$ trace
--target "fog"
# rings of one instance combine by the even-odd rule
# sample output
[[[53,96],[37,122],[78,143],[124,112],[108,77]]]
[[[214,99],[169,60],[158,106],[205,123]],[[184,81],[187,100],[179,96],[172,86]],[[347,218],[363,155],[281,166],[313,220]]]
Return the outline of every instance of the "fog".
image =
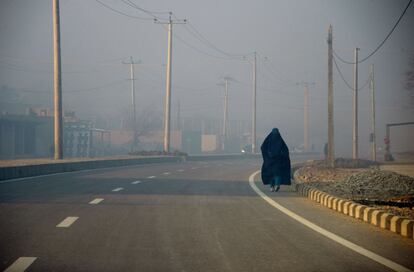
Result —
[[[171,12],[178,18],[188,20],[187,24],[174,24],[172,83],[172,118],[174,123],[179,100],[182,119],[193,118],[197,122],[203,119],[221,122],[223,114],[223,87],[218,85],[224,76],[232,77],[229,87],[229,120],[245,122],[246,132],[250,131],[252,108],[252,52],[258,52],[257,73],[257,127],[259,140],[274,127],[278,127],[290,147],[303,145],[303,130],[304,82],[315,83],[310,86],[310,141],[319,152],[327,140],[327,36],[329,24],[333,26],[333,48],[343,58],[352,62],[355,47],[360,47],[360,58],[364,58],[382,42],[408,3],[404,0],[353,1],[327,1],[213,0],[205,1],[183,0],[131,0],[138,6],[152,11]],[[65,111],[75,111],[80,118],[95,120],[98,127],[106,129],[119,129],[125,112],[130,109],[131,99],[129,65],[125,64],[131,56],[140,63],[135,66],[137,114],[150,111],[162,119],[167,53],[167,32],[164,25],[154,23],[151,16],[119,0],[100,0],[106,5],[124,14],[150,19],[143,20],[122,15],[93,0],[60,0],[63,105]],[[53,95],[52,0],[0,0],[0,85],[16,91],[19,95],[13,99],[37,106],[52,107]],[[414,68],[408,64],[414,53],[414,7],[411,6],[391,36],[375,55],[359,65],[359,84],[363,87],[369,75],[369,65],[374,63],[375,75],[378,145],[382,145],[386,123],[413,121],[413,100],[405,86],[407,71]],[[334,67],[334,117],[336,154],[350,157],[352,149],[352,92],[344,83]],[[360,157],[368,157],[370,125],[370,92],[367,84],[359,93],[359,109]],[[414,150],[413,129],[396,129],[395,134],[400,141],[393,146],[402,150]],[[336,61],[350,85],[353,81],[353,66]],[[196,30],[214,46],[196,38]],[[155,13],[162,18],[168,18],[167,13]],[[244,55],[247,59],[230,57]]]

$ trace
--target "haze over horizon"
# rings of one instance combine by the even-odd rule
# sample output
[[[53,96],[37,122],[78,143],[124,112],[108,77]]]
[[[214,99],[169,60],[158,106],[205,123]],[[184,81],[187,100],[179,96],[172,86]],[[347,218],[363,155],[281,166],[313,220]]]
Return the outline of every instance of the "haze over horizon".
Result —
[[[303,144],[303,82],[316,83],[310,86],[310,140],[320,152],[327,139],[327,32],[329,24],[333,26],[333,49],[344,59],[352,61],[355,46],[360,48],[360,58],[368,56],[386,36],[407,4],[407,0],[351,1],[302,0],[288,1],[244,1],[136,0],[129,1],[113,0],[61,0],[62,78],[64,111],[73,110],[82,118],[108,120],[121,123],[122,113],[130,108],[129,66],[122,63],[129,61],[130,56],[141,63],[135,66],[137,105],[138,111],[152,110],[162,117],[165,88],[165,67],[167,52],[167,33],[163,25],[154,23],[152,16],[134,7],[132,3],[156,13],[161,18],[166,19],[170,10],[177,18],[189,20],[187,24],[173,26],[173,66],[172,111],[173,117],[179,100],[183,118],[222,119],[223,88],[217,85],[225,75],[234,78],[229,87],[229,119],[251,122],[252,66],[247,60],[236,56],[244,55],[251,60],[253,51],[258,53],[258,134],[264,135],[277,126],[292,147]],[[21,98],[36,105],[52,107],[53,96],[52,1],[2,0],[0,4],[0,85],[18,91]],[[407,71],[414,68],[408,65],[414,54],[414,7],[411,6],[393,33],[377,53],[359,67],[359,86],[366,86],[361,90],[359,104],[360,115],[359,124],[361,158],[369,155],[370,99],[368,84],[369,65],[374,63],[377,107],[377,144],[382,147],[386,123],[413,121],[414,103],[405,87]],[[352,92],[344,83],[334,68],[335,140],[337,156],[350,156],[352,149]],[[413,129],[396,130],[395,148],[402,150],[414,150]],[[353,80],[353,66],[337,61],[346,80],[351,84]],[[128,18],[125,14],[142,18]]]

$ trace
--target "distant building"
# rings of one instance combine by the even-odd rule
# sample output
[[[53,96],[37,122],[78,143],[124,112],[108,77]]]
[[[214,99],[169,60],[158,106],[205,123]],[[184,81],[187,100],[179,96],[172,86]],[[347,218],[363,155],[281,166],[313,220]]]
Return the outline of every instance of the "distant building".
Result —
[[[200,131],[189,131],[175,130],[170,132],[170,147],[171,151],[176,151],[174,150],[185,152],[191,154],[202,154],[202,139]],[[139,137],[139,145],[140,149],[145,150],[163,150],[164,131],[153,131]]]
[[[26,114],[12,114],[6,113],[0,115],[0,159],[16,159],[23,158],[52,157],[54,153],[54,129],[53,111],[48,108],[31,108],[26,110]],[[94,128],[93,122],[78,119],[74,111],[64,113],[64,133],[63,137],[64,145],[64,157],[86,157],[103,156],[107,154],[110,147],[111,138],[110,132],[105,130]]]
[[[43,157],[49,157],[53,151],[52,138],[53,140],[53,120],[49,117],[41,117],[30,115],[12,115],[8,114],[6,115],[0,115],[0,158],[3,159],[20,158]]]
[[[219,151],[220,147],[219,142],[219,138],[217,135],[211,134],[207,135],[206,134],[202,135],[202,152],[205,153],[213,153]]]

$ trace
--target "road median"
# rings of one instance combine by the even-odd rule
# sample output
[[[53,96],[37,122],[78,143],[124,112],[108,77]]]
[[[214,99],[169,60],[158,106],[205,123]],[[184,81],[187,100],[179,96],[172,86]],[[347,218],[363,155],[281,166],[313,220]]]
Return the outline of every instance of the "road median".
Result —
[[[6,180],[31,177],[37,176],[60,173],[103,168],[118,167],[134,165],[157,163],[167,163],[191,161],[216,160],[233,159],[255,158],[259,155],[225,154],[215,154],[213,155],[176,156],[127,156],[91,159],[69,159],[60,161],[56,161],[49,159],[19,160],[14,163],[10,161],[4,161],[0,167],[0,180]]]

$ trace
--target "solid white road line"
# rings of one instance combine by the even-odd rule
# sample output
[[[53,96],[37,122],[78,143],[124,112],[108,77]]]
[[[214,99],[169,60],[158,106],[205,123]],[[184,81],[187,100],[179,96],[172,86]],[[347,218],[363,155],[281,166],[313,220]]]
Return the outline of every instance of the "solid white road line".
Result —
[[[116,192],[123,190],[125,188],[119,187],[117,188],[116,188],[111,191]]]
[[[3,271],[6,272],[22,272],[26,270],[37,258],[35,257],[19,257],[14,263],[5,270]]]
[[[89,202],[89,204],[94,204],[94,205],[98,204],[104,200],[103,198],[97,198]]]
[[[253,190],[269,204],[300,223],[324,236],[354,251],[362,255],[387,267],[395,271],[402,272],[413,272],[413,271],[401,265],[390,260],[375,253],[353,243],[329,231],[324,229],[302,217],[294,213],[281,205],[269,197],[258,188],[254,182],[254,177],[261,171],[255,171],[249,178],[249,183]]]
[[[169,175],[171,173],[169,172],[164,172],[163,175]]]
[[[151,179],[155,178],[155,176],[154,176],[150,176],[146,178]]]
[[[138,184],[142,182],[138,180],[136,181],[131,182],[131,184]]]
[[[66,218],[60,223],[55,227],[65,228],[69,227],[80,217],[68,217]]]

